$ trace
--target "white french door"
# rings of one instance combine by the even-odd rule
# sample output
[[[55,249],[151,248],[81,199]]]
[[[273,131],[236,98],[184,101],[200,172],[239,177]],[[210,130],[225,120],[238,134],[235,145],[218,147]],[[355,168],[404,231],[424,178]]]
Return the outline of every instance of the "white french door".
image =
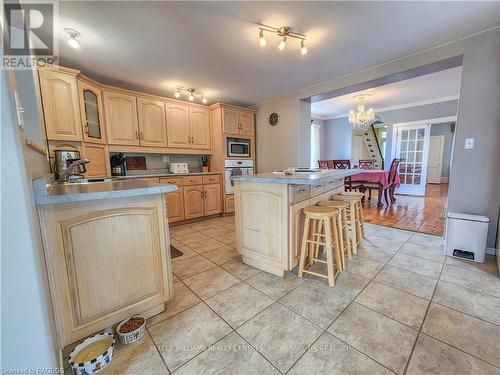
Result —
[[[399,172],[401,187],[396,191],[401,194],[417,195],[421,196],[425,195],[430,135],[430,124],[407,125],[398,125],[396,133],[397,140],[396,143],[396,158],[400,158]]]

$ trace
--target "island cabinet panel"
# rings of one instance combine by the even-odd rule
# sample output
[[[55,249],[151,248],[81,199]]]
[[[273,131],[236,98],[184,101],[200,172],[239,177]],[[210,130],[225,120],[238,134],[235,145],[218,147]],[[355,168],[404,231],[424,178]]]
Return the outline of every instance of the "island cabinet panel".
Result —
[[[138,98],[137,102],[138,118],[140,142],[141,146],[160,147],[167,147],[167,132],[165,110],[165,105],[163,101],[159,101],[142,98]]]
[[[167,139],[168,147],[177,148],[190,148],[190,137],[189,114],[189,106],[176,103],[166,103],[167,125]]]
[[[104,91],[103,94],[108,142],[109,144],[120,145],[140,145],[139,134],[139,130],[137,116],[137,108],[136,97],[118,92],[110,91]]]
[[[39,79],[47,137],[48,140],[81,141],[82,137],[76,75],[60,71],[45,69],[39,69]]]
[[[184,219],[190,219],[204,216],[204,212],[203,185],[196,185],[192,186],[184,186]]]
[[[209,119],[209,112],[207,109],[199,108],[189,108],[190,122],[190,147],[194,149],[205,149],[207,150],[211,148],[211,133]]]
[[[166,194],[167,201],[167,205],[168,219],[170,223],[172,223],[184,220],[184,203],[183,188],[179,187],[177,191],[171,192]]]
[[[303,212],[303,209],[311,205],[311,200],[306,200],[299,203],[290,206],[289,211],[290,226],[289,231],[290,236],[289,241],[290,246],[289,263],[289,269],[293,269],[294,267],[298,265],[301,250],[302,238],[305,220],[305,216]]]
[[[221,184],[217,183],[213,183],[215,184],[203,185],[204,195],[204,215],[206,216],[221,213],[222,211]]]
[[[60,348],[114,324],[134,314],[151,312],[158,313],[164,310],[164,304],[171,296],[171,270],[168,237],[166,232],[165,203],[162,193],[157,195],[48,205],[39,207],[43,243]]]

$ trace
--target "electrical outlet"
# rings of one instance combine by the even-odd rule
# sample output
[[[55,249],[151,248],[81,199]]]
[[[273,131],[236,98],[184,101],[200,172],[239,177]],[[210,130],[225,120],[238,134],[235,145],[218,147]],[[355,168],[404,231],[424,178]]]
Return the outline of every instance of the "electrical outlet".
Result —
[[[473,149],[474,147],[474,138],[466,138],[465,141],[464,149]]]
[[[163,155],[163,162],[168,163],[169,161],[169,156],[167,155]]]

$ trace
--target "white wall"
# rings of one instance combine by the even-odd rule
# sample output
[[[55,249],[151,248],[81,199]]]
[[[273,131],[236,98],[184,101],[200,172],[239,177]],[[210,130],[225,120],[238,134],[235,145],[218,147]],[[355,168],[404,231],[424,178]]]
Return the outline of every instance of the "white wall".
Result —
[[[336,159],[351,159],[352,135],[352,125],[348,122],[347,118],[342,118],[340,119],[334,119],[325,121],[324,139],[322,141],[323,147],[321,152],[322,158],[327,160]]]
[[[21,141],[14,121],[11,103],[11,93],[6,77],[6,70],[1,70],[1,89],[1,231],[1,365],[2,370],[11,369],[58,368],[58,361],[52,314],[39,231],[37,227],[31,183],[28,177],[32,172],[27,170]]]

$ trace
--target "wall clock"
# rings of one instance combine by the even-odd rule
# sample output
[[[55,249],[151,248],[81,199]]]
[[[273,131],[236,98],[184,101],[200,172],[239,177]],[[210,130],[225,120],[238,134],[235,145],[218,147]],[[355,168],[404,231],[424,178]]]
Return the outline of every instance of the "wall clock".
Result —
[[[271,114],[269,118],[269,122],[271,126],[276,126],[279,122],[280,119],[279,114],[274,112],[274,113]]]

